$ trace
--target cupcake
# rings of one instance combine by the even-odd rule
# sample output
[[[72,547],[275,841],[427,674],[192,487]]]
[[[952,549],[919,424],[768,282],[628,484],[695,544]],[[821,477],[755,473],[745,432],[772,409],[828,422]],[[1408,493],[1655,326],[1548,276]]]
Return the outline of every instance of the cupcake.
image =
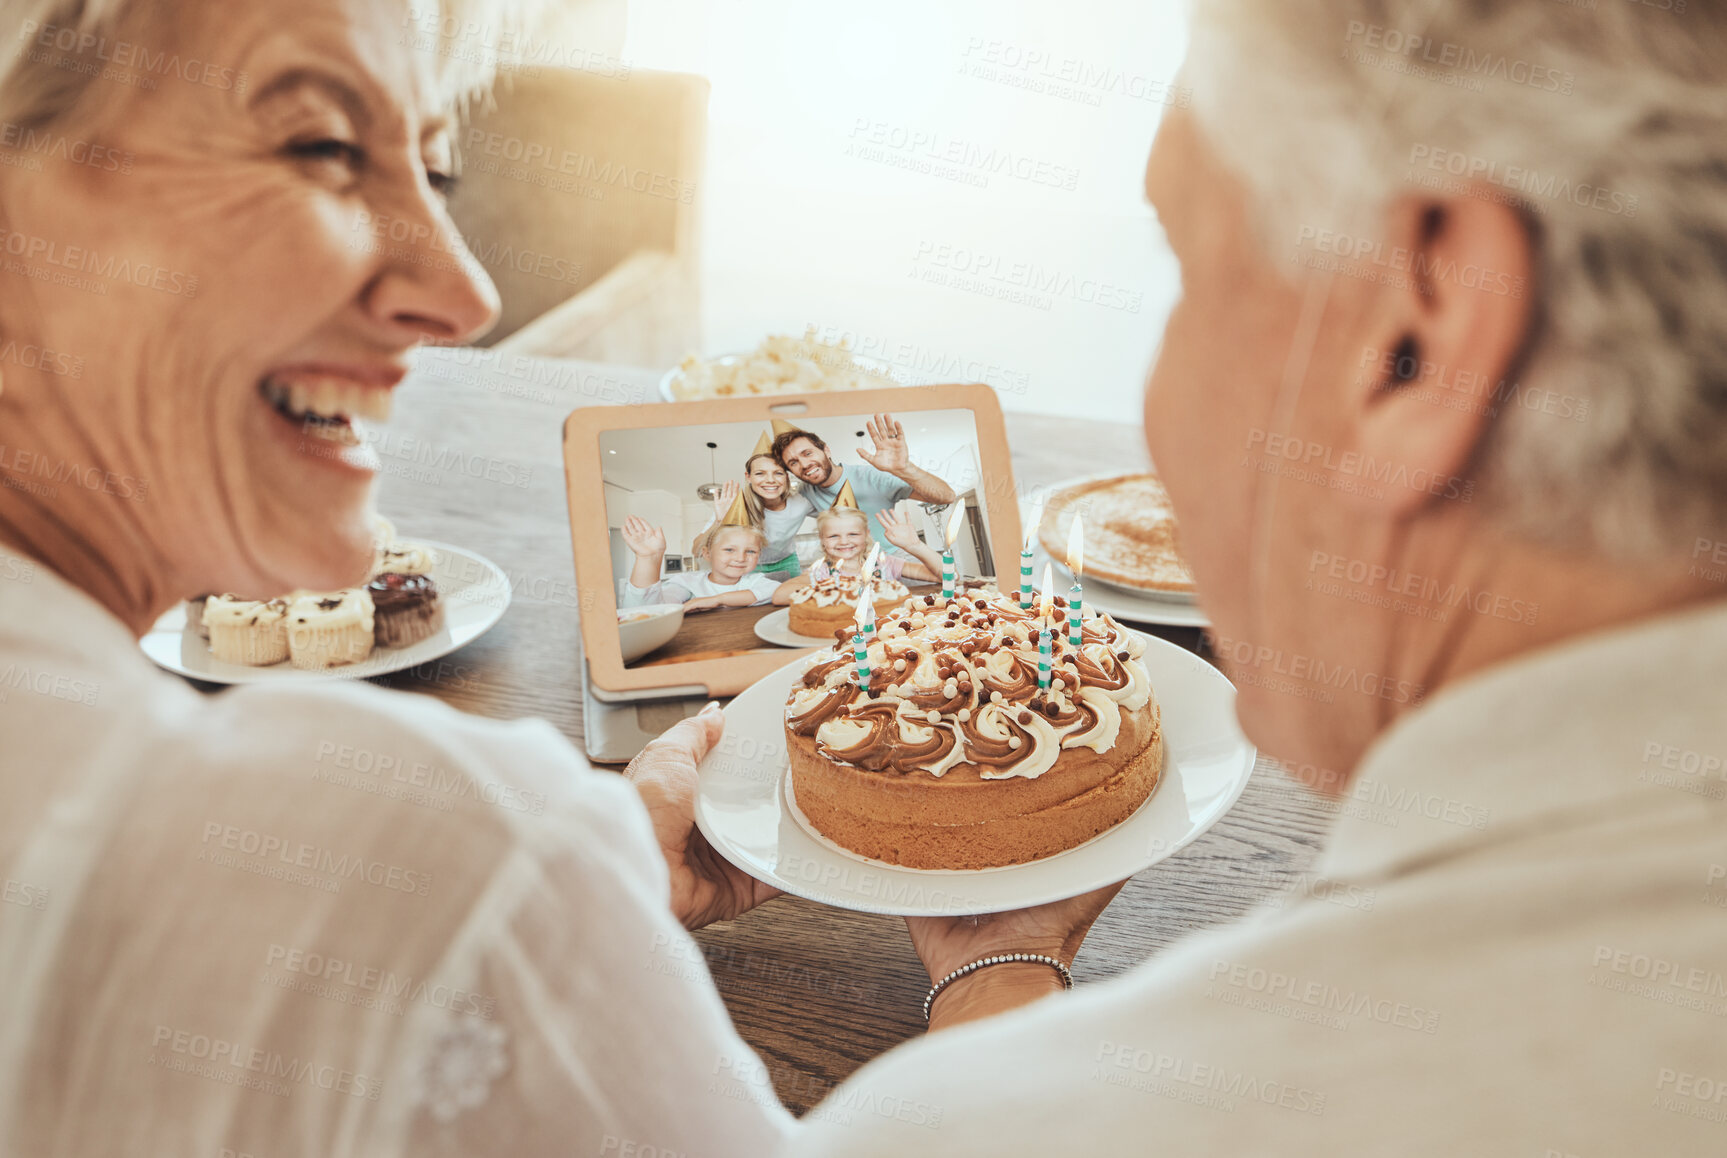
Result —
[[[287,627],[288,604],[282,598],[265,601],[246,600],[231,594],[206,596],[200,622],[208,639],[212,656],[219,661],[252,666],[268,666],[287,660],[290,654]]]
[[[444,613],[435,581],[429,574],[392,571],[374,577],[366,588],[374,606],[374,636],[376,646],[387,648],[407,647],[433,635],[444,627]]]
[[[437,559],[436,553],[430,548],[410,542],[394,540],[380,545],[374,565],[373,577],[391,574],[429,575],[436,565]]]
[[[351,588],[333,592],[301,595],[288,607],[287,616],[289,658],[295,669],[320,670],[359,662],[370,656],[374,642],[374,608],[370,594],[363,588]]]
[[[439,591],[431,573],[437,561],[436,553],[430,548],[410,542],[392,541],[380,548],[369,590],[375,604],[375,642],[377,646],[395,648],[408,646],[434,634],[444,626],[444,614]]]

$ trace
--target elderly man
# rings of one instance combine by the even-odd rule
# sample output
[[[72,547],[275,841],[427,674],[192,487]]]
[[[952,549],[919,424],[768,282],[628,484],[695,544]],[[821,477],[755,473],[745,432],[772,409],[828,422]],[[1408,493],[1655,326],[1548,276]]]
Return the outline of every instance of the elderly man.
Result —
[[[870,533],[885,552],[905,556],[905,552],[887,540],[879,520],[873,516],[907,498],[926,503],[949,504],[958,496],[948,482],[912,464],[903,426],[889,414],[878,414],[866,422],[874,453],[858,448],[857,452],[864,464],[835,462],[820,436],[803,430],[784,431],[774,439],[772,450],[777,462],[804,483],[802,494],[809,498],[819,512],[832,506],[845,483],[850,482],[858,506],[869,518]]]
[[[1250,736],[1318,789],[1350,797],[1312,881],[1282,907],[1179,946],[1129,977],[915,1043],[868,1067],[836,1094],[834,1105],[938,1106],[939,1125],[855,1111],[846,1126],[818,1113],[797,1154],[1519,1154],[1722,1154],[1727,1109],[1727,808],[1727,605],[1718,560],[1727,550],[1727,19],[1715,4],[1673,13],[1619,3],[1586,12],[1550,3],[1210,0],[1200,8],[1184,79],[1194,104],[1165,118],[1146,170],[1146,189],[1180,263],[1184,283],[1145,396],[1148,443],[1181,517],[1186,547]],[[1022,963],[978,970],[937,1001],[936,1022],[970,1020],[1060,988],[1054,970]],[[994,921],[968,948],[1059,952],[1047,911]],[[923,948],[959,931],[914,927]]]

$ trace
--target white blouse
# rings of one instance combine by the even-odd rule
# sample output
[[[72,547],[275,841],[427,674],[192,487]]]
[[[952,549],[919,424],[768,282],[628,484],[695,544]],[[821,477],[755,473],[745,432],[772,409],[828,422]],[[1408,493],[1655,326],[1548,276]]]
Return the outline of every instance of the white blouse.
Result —
[[[0,552],[0,1154],[14,1156],[416,1155],[771,1154],[793,1123],[771,1099],[716,1095],[713,1075],[760,1064],[732,1029],[697,946],[669,915],[667,872],[640,801],[619,776],[590,769],[548,723],[483,721],[424,697],[336,679],[249,686],[205,696],[147,662],[129,632],[97,604],[41,566]]]
[[[793,1129],[760,1063],[730,1028],[698,949],[666,913],[667,877],[639,801],[620,779],[585,768],[549,725],[468,718],[425,697],[330,681],[238,688],[207,699],[149,665],[123,626],[52,575],[0,555],[0,1151],[23,1156],[325,1155],[874,1158],[1094,1154],[1719,1154],[1723,1135],[1721,1041],[1727,984],[1727,604],[1565,642],[1449,686],[1379,739],[1345,797],[1323,861],[1287,895],[1234,926],[1190,938],[1125,976],[906,1044],[862,1068]]]

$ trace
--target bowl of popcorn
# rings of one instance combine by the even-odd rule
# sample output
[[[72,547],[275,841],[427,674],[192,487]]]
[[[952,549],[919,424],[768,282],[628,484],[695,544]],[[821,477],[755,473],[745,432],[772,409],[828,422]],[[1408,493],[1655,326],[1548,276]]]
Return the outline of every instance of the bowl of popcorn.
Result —
[[[797,394],[841,390],[890,388],[900,386],[885,363],[854,354],[845,342],[829,343],[818,339],[812,326],[801,339],[783,335],[768,336],[753,352],[728,354],[706,359],[691,355],[661,380],[661,394],[669,401]]]
[[[628,663],[648,653],[669,641],[681,626],[684,609],[682,604],[666,603],[619,609],[617,614],[619,639],[623,662]]]

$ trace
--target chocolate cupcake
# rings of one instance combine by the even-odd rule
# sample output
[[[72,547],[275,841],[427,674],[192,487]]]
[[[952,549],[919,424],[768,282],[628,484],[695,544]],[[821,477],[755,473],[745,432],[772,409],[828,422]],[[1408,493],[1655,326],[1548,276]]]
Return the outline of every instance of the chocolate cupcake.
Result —
[[[387,572],[374,577],[366,588],[374,605],[375,646],[387,648],[407,647],[433,635],[444,627],[444,614],[436,583],[430,575],[417,573]]]

